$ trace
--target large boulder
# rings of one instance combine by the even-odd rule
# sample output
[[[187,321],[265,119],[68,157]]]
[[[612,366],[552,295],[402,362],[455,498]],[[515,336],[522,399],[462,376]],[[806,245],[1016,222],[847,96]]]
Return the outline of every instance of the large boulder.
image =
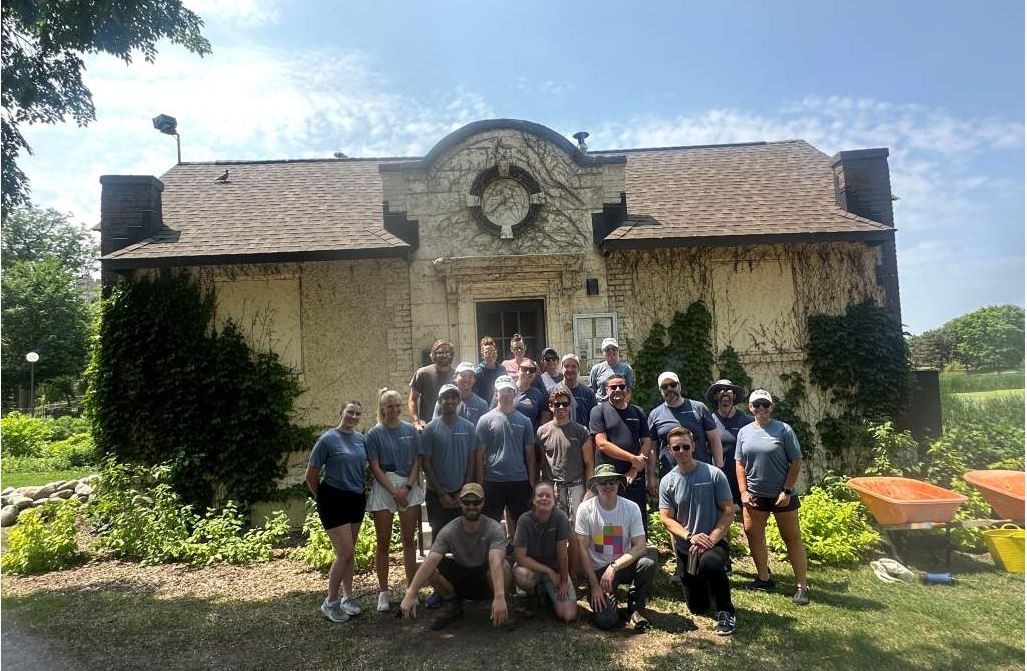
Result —
[[[73,491],[75,490],[79,483],[79,480],[68,480],[61,485],[60,489],[65,489]]]
[[[10,486],[5,488],[4,488],[2,492],[0,492],[0,495],[6,496],[14,492],[15,488]]]
[[[16,489],[14,493],[17,494],[28,497],[31,499],[36,499],[35,495],[41,488],[41,486],[24,486]]]
[[[58,489],[55,485],[57,483],[50,483],[38,489],[32,497],[36,501],[48,498]]]
[[[17,494],[14,495],[9,498],[9,505],[16,507],[19,511],[31,506],[34,500],[28,496],[24,496]]]
[[[48,498],[53,499],[61,499],[61,500],[70,498],[74,493],[74,491],[70,489],[61,489],[53,494]]]
[[[76,495],[88,497],[93,492],[93,488],[89,484],[85,483],[79,483],[75,488],[74,492]]]
[[[0,527],[7,527],[12,526],[16,523],[20,513],[20,509],[12,505],[8,505],[0,509]]]

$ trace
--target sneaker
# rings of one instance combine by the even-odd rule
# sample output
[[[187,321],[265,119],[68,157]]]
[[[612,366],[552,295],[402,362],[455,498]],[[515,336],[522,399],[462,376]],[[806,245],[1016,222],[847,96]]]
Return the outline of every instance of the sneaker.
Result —
[[[793,603],[796,605],[807,605],[810,603],[809,590],[807,586],[798,586],[793,598]]]
[[[427,599],[425,603],[425,607],[429,609],[436,609],[442,606],[444,602],[444,598],[438,591],[434,591]]]
[[[351,596],[342,599],[340,603],[343,610],[350,616],[355,616],[360,614],[362,610],[356,599]]]
[[[636,633],[644,633],[649,631],[653,628],[650,622],[641,611],[636,610],[631,615],[628,622]]]
[[[747,589],[761,591],[770,591],[774,588],[776,584],[771,575],[767,580],[758,579],[758,577],[748,584]]]
[[[718,611],[716,614],[717,623],[714,629],[714,633],[720,636],[726,636],[734,634],[736,621],[734,615],[726,611]]]
[[[386,590],[379,593],[377,603],[377,612],[388,612],[390,608],[389,594]]]
[[[462,617],[463,613],[462,603],[457,600],[448,601],[446,605],[431,624],[431,630],[439,630],[443,629]]]
[[[340,601],[329,602],[327,597],[320,607],[322,614],[333,622],[340,623],[348,620],[349,616],[342,606]]]

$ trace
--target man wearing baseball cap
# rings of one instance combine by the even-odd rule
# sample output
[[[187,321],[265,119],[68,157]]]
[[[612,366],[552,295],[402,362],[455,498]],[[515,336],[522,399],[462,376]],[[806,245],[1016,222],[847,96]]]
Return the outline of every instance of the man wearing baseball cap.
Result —
[[[603,340],[601,344],[601,349],[604,355],[605,360],[594,365],[590,371],[588,381],[589,385],[596,394],[598,401],[602,402],[607,400],[606,380],[613,375],[621,375],[626,381],[629,388],[634,388],[634,382],[633,371],[630,365],[620,359],[619,342],[611,337]]]
[[[463,599],[478,600],[491,599],[491,619],[494,625],[501,625],[507,620],[508,612],[505,594],[512,581],[512,572],[505,558],[506,535],[498,522],[482,514],[484,491],[481,485],[472,482],[464,485],[458,495],[462,516],[446,524],[434,540],[428,556],[421,565],[407,589],[400,605],[400,611],[404,617],[416,617],[418,589],[428,582],[444,597],[446,605],[432,624],[432,629],[442,629],[461,617],[463,613]]]
[[[460,402],[457,409],[457,414],[475,425],[482,415],[488,411],[488,403],[473,391],[476,385],[476,368],[472,363],[464,361],[458,364],[454,373],[454,383],[460,394]],[[440,403],[436,403],[433,418],[439,417],[441,411]]]
[[[474,452],[477,448],[475,437],[475,425],[459,415],[460,393],[456,386],[449,384],[443,386],[438,395],[441,412],[424,429],[420,443],[420,460],[428,482],[425,499],[429,521],[434,539],[446,524],[460,516],[460,508],[457,494],[464,485],[473,479],[475,464]]]
[[[675,467],[675,461],[667,448],[667,437],[672,428],[683,426],[692,432],[694,439],[694,459],[706,463],[711,463],[720,468],[724,467],[723,449],[715,421],[708,407],[701,402],[685,398],[678,375],[672,371],[665,371],[658,376],[658,385],[665,402],[651,411],[648,418],[649,432],[658,443],[659,465],[658,471],[661,478]]]
[[[591,388],[579,381],[580,361],[576,354],[568,353],[561,358],[561,365],[563,372],[563,385],[572,393],[572,416],[577,423],[587,427],[592,409],[597,405],[597,399]]]

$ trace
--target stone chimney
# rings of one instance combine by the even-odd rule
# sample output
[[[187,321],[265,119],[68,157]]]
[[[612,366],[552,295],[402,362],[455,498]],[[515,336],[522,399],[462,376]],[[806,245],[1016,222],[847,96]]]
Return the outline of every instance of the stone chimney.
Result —
[[[106,255],[150,237],[162,228],[162,192],[165,186],[157,177],[138,175],[106,175],[99,178],[102,186],[100,231],[101,235],[101,255]]]
[[[894,218],[888,161],[889,151],[886,147],[842,152],[832,157],[836,200],[839,207],[851,213],[877,222],[894,229]],[[882,258],[877,270],[877,282],[885,291],[885,306],[901,321],[901,315],[896,252],[894,239],[882,244]]]

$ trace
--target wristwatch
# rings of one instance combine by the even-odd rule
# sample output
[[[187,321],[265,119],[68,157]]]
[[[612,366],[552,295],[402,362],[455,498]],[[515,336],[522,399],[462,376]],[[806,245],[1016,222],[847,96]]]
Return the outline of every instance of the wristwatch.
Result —
[[[783,488],[783,493],[789,496],[794,496],[795,492],[794,488]]]

